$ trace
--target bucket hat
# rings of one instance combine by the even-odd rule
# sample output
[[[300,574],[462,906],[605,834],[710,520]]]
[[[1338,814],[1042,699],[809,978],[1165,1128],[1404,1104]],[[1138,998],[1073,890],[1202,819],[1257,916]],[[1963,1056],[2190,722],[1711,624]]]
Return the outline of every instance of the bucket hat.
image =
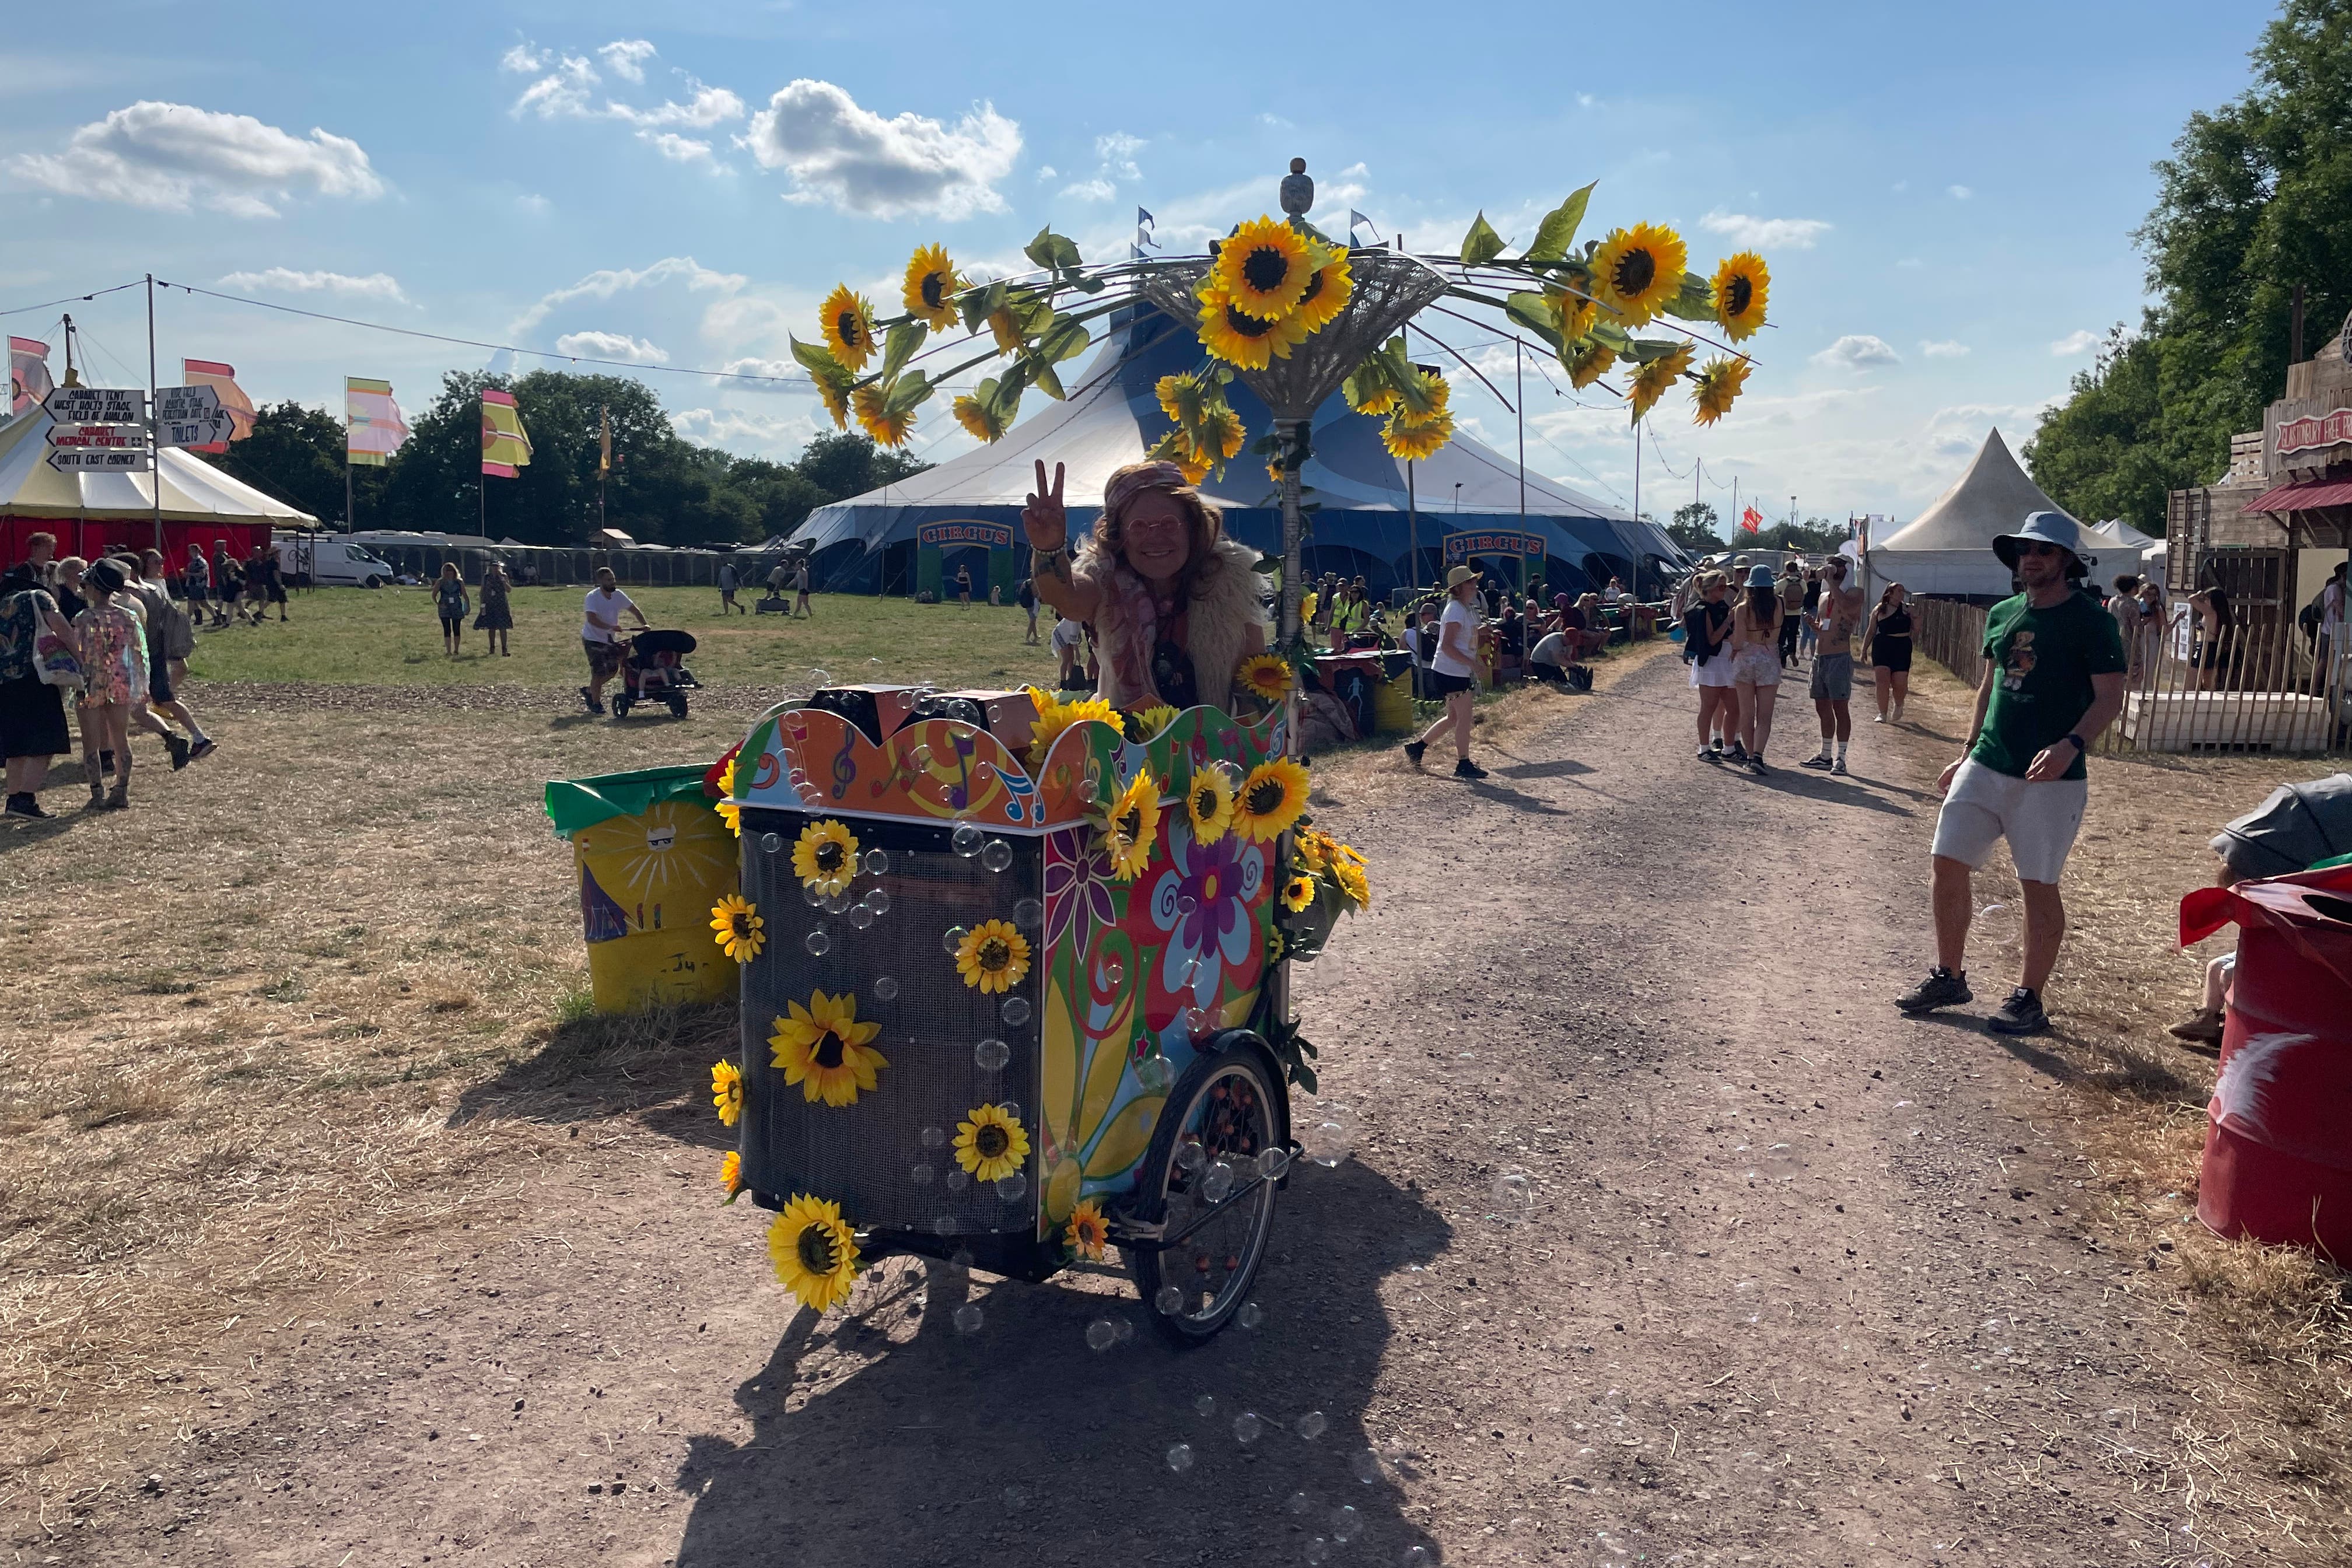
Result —
[[[1777,586],[1777,579],[1771,568],[1764,564],[1757,564],[1750,569],[1747,580],[1747,586],[1753,588],[1771,588]]]
[[[2073,562],[2068,576],[2082,576],[2088,569],[2082,552],[2080,525],[2063,513],[2044,510],[2030,513],[2018,531],[1996,536],[1991,542],[1995,553],[2003,564],[2014,571],[2021,544],[2030,542],[2051,543],[2065,551]]]

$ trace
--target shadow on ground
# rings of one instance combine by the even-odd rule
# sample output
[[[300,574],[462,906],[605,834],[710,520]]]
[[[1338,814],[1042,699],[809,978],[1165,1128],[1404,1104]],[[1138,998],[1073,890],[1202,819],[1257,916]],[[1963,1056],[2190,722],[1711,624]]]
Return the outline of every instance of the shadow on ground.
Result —
[[[510,1063],[496,1076],[465,1091],[450,1121],[455,1125],[487,1118],[564,1123],[635,1113],[647,1130],[702,1147],[732,1148],[736,1136],[712,1115],[709,1084],[710,1066],[722,1058],[739,1056],[737,1007],[732,1001],[692,1007],[657,1009],[632,1015],[596,1015],[559,1024],[534,1054]]]
[[[1384,1449],[1373,1466],[1365,1408],[1392,1331],[1377,1292],[1381,1279],[1441,1252],[1451,1228],[1416,1197],[1351,1161],[1332,1171],[1304,1169],[1286,1191],[1255,1294],[1265,1315],[1256,1330],[1231,1329],[1205,1348],[1178,1351],[1162,1341],[1123,1277],[1076,1277],[1034,1287],[898,1258],[868,1273],[850,1310],[820,1321],[800,1311],[765,1364],[742,1380],[734,1397],[755,1428],[748,1443],[697,1437],[677,1482],[696,1502],[676,1560],[678,1568],[733,1568],[740,1563],[1055,1564],[1297,1563],[1321,1537],[1336,1560],[1381,1564],[1435,1561],[1435,1544],[1402,1515],[1398,1474],[1413,1475],[1413,1457]],[[1101,1352],[1089,1349],[1088,1325],[1122,1320],[1133,1331]],[[981,1309],[979,1327],[961,1333],[954,1314],[968,1301]],[[1260,1426],[1246,1443],[1234,1424],[1247,1415]]]

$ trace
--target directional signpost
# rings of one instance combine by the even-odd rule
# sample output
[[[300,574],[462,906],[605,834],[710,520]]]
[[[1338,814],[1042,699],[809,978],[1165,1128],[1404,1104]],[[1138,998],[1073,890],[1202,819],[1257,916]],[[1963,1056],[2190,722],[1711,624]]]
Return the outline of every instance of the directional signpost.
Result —
[[[44,400],[43,408],[58,425],[97,425],[143,426],[147,417],[145,391],[142,388],[57,387]]]
[[[53,422],[47,435],[48,465],[59,472],[144,473],[153,471],[154,462],[146,426],[147,396],[142,388],[57,387],[43,402]]]
[[[154,400],[158,446],[179,447],[213,445],[228,441],[233,434],[233,421],[228,412],[221,407],[217,389],[205,385],[159,387]]]
[[[152,471],[153,462],[142,438],[139,446],[131,449],[51,447],[46,458],[49,466],[61,472],[86,471],[143,473]]]

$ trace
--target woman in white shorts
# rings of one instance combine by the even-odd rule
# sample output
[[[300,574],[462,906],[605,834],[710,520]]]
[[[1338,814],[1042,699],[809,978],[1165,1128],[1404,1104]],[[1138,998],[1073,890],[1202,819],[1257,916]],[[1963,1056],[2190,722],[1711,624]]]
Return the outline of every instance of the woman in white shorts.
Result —
[[[1745,751],[1748,772],[1761,777],[1768,772],[1762,757],[1771,730],[1781,669],[1778,643],[1782,611],[1769,566],[1759,565],[1750,569],[1743,599],[1735,609],[1729,672],[1738,693],[1739,738]]]

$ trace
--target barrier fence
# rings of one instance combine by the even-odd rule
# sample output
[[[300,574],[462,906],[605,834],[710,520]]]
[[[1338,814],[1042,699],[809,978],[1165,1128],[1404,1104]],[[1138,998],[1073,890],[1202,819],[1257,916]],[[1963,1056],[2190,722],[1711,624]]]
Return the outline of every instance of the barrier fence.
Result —
[[[366,547],[399,572],[428,582],[438,576],[443,563],[455,562],[467,583],[478,583],[485,562],[495,557],[518,583],[543,585],[582,585],[592,583],[599,568],[611,567],[623,584],[641,586],[715,586],[720,566],[732,562],[747,590],[761,581],[776,557],[751,551],[727,553],[695,550],[620,550],[505,545],[490,549],[366,542]]]
[[[2210,637],[2186,603],[2167,605],[2159,619],[2127,639],[2130,668],[2124,710],[2094,749],[2102,752],[2231,752],[2341,755],[2352,742],[2352,651],[2277,618],[2228,626]],[[1972,689],[1983,680],[1986,608],[1956,601],[1924,598],[1912,601],[1916,650],[1947,668]]]

